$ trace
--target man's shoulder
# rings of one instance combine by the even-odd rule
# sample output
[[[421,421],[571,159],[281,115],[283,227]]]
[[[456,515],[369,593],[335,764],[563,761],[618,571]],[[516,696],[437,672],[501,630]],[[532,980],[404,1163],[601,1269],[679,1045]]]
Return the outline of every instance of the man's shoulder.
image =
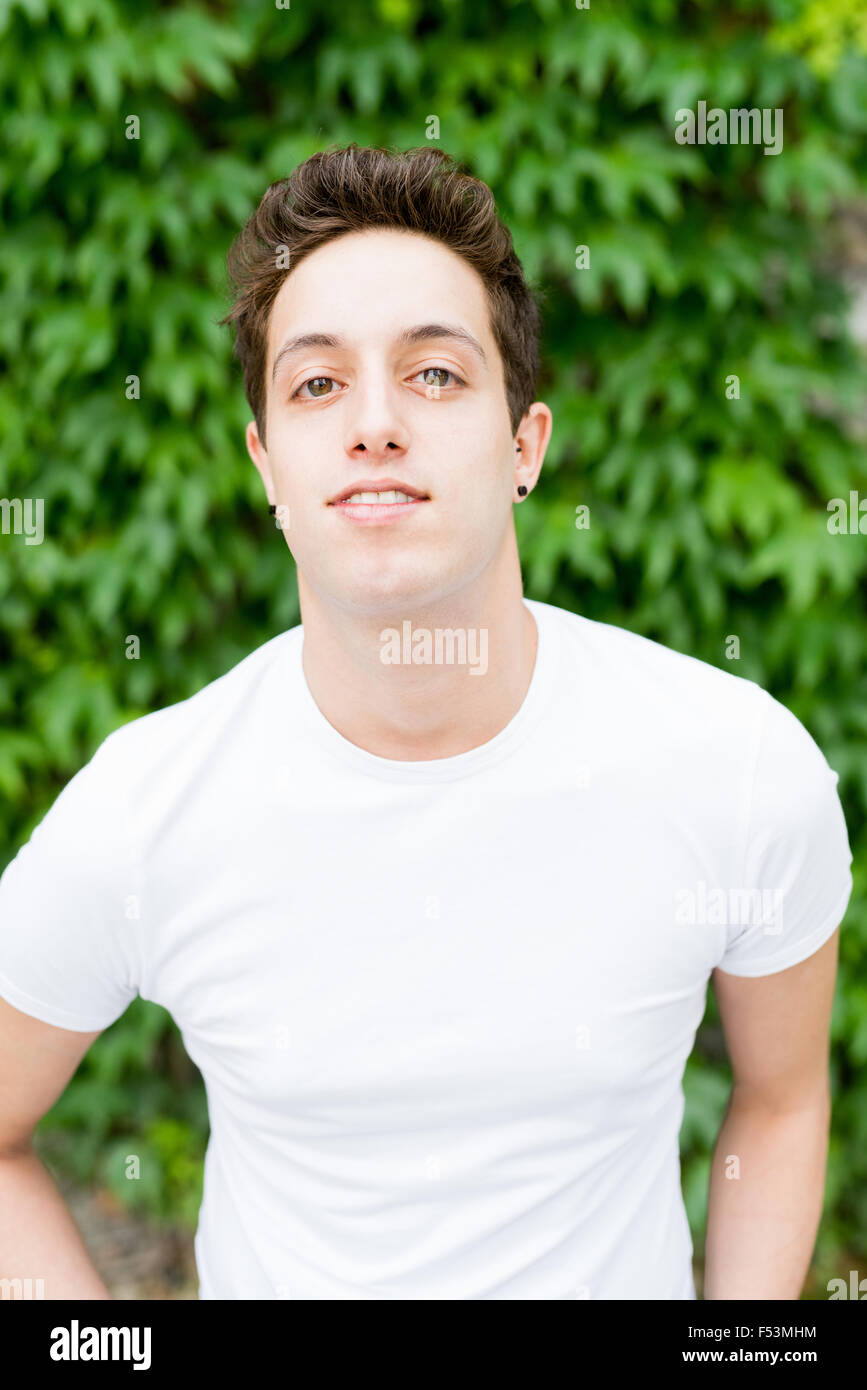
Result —
[[[274,700],[273,677],[286,668],[285,663],[301,636],[300,624],[267,640],[223,673],[186,698],[129,720],[105,738],[96,753],[105,766],[122,764],[128,773],[136,762],[146,768],[168,758],[183,757],[186,750],[212,741],[231,728],[236,738],[243,726],[253,720],[262,702]]]
[[[696,722],[738,729],[755,728],[767,701],[773,699],[756,681],[738,672],[686,653],[616,623],[592,619],[566,609],[544,604],[559,628],[573,660],[576,679],[622,712],[628,710],[640,721],[662,721],[676,727]],[[737,643],[727,636],[721,639],[721,659],[737,666],[739,659]]]

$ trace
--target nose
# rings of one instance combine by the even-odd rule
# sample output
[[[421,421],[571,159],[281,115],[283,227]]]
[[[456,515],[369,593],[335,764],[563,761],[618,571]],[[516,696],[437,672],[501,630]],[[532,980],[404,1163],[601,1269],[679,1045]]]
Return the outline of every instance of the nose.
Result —
[[[409,446],[409,433],[401,417],[395,387],[386,380],[384,372],[377,372],[356,384],[356,408],[350,415],[347,422],[346,448],[348,456],[373,461],[393,458],[403,454]]]

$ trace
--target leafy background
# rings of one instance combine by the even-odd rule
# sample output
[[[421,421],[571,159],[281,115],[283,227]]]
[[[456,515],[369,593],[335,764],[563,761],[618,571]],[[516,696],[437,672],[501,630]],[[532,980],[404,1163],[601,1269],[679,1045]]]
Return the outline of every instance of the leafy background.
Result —
[[[867,187],[867,17],[856,0],[660,1],[579,10],[560,0],[467,4],[460,0],[380,0],[370,4],[121,4],[108,0],[2,0],[0,77],[6,114],[0,168],[0,411],[3,495],[45,498],[46,538],[38,547],[0,535],[0,818],[6,863],[74,773],[118,724],[190,695],[299,617],[294,569],[242,444],[248,410],[228,333],[216,325],[226,308],[225,252],[267,185],[318,148],[351,141],[405,148],[426,142],[431,114],[440,120],[439,144],[490,183],[546,312],[541,395],[553,408],[556,428],[539,488],[516,513],[527,595],[615,623],[758,682],[797,713],[839,773],[857,883],[844,928],[833,1027],[834,1114],[825,1210],[807,1297],[826,1297],[825,1280],[867,1264],[867,986],[864,979],[867,776],[864,600],[867,540],[827,532],[827,501],[867,487],[865,359],[851,335],[851,274],[867,267],[862,211]],[[208,1119],[202,1084],[166,1011],[138,999],[99,1039],[38,1131],[39,1149],[56,1170],[108,1189],[158,1222],[190,1230],[197,1214]],[[687,1072],[682,1147],[685,1195],[700,1268],[710,1157],[730,1080],[713,994]],[[697,104],[784,108],[785,150],[776,158],[753,146],[678,146],[673,113]],[[124,1155],[142,1155],[142,1181],[124,1179]],[[576,245],[591,246],[591,268],[575,269]],[[591,528],[575,530],[577,505],[590,505]],[[126,635],[141,637],[141,659],[126,659]],[[126,399],[126,377],[140,375],[141,400]],[[726,399],[725,376],[740,376],[740,400]],[[725,657],[728,635],[740,636],[739,661]],[[141,139],[126,139],[129,115],[140,117]]]

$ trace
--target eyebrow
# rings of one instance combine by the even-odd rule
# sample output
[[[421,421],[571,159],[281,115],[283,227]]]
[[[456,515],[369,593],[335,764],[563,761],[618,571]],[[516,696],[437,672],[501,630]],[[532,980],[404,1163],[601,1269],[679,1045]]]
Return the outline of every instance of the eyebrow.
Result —
[[[406,346],[437,339],[454,341],[470,348],[487,367],[487,358],[483,348],[476,338],[465,329],[457,325],[430,323],[403,330],[397,339],[400,344]],[[272,372],[272,384],[276,379],[278,370],[285,359],[310,347],[346,348],[346,340],[335,335],[323,333],[307,333],[286,340],[276,355]]]

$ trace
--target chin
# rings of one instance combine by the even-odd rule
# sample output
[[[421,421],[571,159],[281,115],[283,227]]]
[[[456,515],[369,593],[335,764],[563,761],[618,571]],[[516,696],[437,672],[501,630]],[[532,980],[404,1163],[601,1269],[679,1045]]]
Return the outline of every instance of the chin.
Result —
[[[356,583],[349,589],[345,587],[335,597],[339,605],[361,616],[380,616],[386,619],[402,619],[413,609],[418,609],[442,599],[460,585],[453,577],[449,579],[441,573],[423,575],[416,573],[403,575],[377,576],[368,584]]]

